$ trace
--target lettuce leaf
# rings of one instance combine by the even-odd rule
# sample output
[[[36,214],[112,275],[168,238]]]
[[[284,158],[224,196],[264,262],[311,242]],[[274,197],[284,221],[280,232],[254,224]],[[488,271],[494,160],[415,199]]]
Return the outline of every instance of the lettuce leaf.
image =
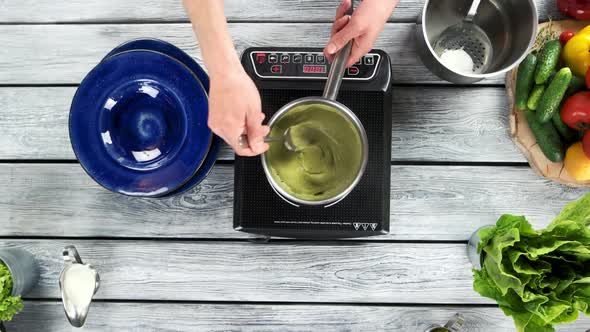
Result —
[[[521,332],[554,331],[554,325],[572,322],[578,318],[580,312],[590,316],[590,228],[590,193],[576,201],[567,205],[559,216],[545,229],[536,232],[525,217],[505,214],[498,219],[495,226],[480,230],[478,234],[480,238],[478,250],[483,256],[483,265],[481,271],[474,270],[474,289],[481,295],[495,300],[506,315],[511,316],[514,320],[517,330]]]
[[[558,224],[563,221],[573,221],[581,224],[585,226],[590,226],[590,194],[583,195],[583,197],[576,201],[572,202],[565,206],[561,213],[554,220],[550,226],[550,227],[554,224]]]

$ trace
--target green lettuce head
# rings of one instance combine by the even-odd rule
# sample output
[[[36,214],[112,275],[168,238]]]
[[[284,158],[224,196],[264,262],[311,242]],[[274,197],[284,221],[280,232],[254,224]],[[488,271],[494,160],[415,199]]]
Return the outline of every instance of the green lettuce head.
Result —
[[[587,227],[590,223],[590,193],[581,199],[566,206],[562,212],[545,230],[535,231],[523,216],[504,215],[498,220],[495,226],[481,230],[478,234],[480,238],[478,249],[483,258],[482,271],[474,270],[474,289],[481,295],[495,300],[506,315],[513,317],[518,332],[535,332],[554,331],[553,325],[575,321],[580,312],[590,316],[590,231]]]

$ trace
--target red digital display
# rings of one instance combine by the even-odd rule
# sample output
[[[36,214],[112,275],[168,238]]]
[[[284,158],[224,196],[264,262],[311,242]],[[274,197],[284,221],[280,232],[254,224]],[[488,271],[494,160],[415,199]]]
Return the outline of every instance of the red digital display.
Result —
[[[324,65],[304,65],[303,68],[303,73],[326,73],[326,66]]]

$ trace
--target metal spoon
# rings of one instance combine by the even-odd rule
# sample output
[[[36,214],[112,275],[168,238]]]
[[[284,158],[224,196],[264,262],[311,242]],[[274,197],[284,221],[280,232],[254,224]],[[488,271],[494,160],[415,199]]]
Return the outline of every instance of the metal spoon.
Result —
[[[268,136],[264,138],[264,142],[267,143],[283,142],[284,146],[290,151],[296,151],[296,147],[293,141],[291,133],[291,128],[288,128],[284,133],[282,137],[268,137]],[[249,148],[248,140],[246,135],[240,135],[238,144],[240,148],[244,149]]]

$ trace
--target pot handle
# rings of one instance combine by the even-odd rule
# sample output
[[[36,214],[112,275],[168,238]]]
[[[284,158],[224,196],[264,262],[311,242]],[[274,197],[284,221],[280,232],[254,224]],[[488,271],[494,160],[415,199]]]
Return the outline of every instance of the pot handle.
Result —
[[[350,55],[353,43],[353,40],[351,40],[336,54],[334,59],[332,63],[323,94],[323,97],[332,100],[336,100],[338,95],[343,76],[346,68],[346,63]],[[345,14],[348,15],[352,15],[354,5],[354,1],[351,1],[351,5]]]

